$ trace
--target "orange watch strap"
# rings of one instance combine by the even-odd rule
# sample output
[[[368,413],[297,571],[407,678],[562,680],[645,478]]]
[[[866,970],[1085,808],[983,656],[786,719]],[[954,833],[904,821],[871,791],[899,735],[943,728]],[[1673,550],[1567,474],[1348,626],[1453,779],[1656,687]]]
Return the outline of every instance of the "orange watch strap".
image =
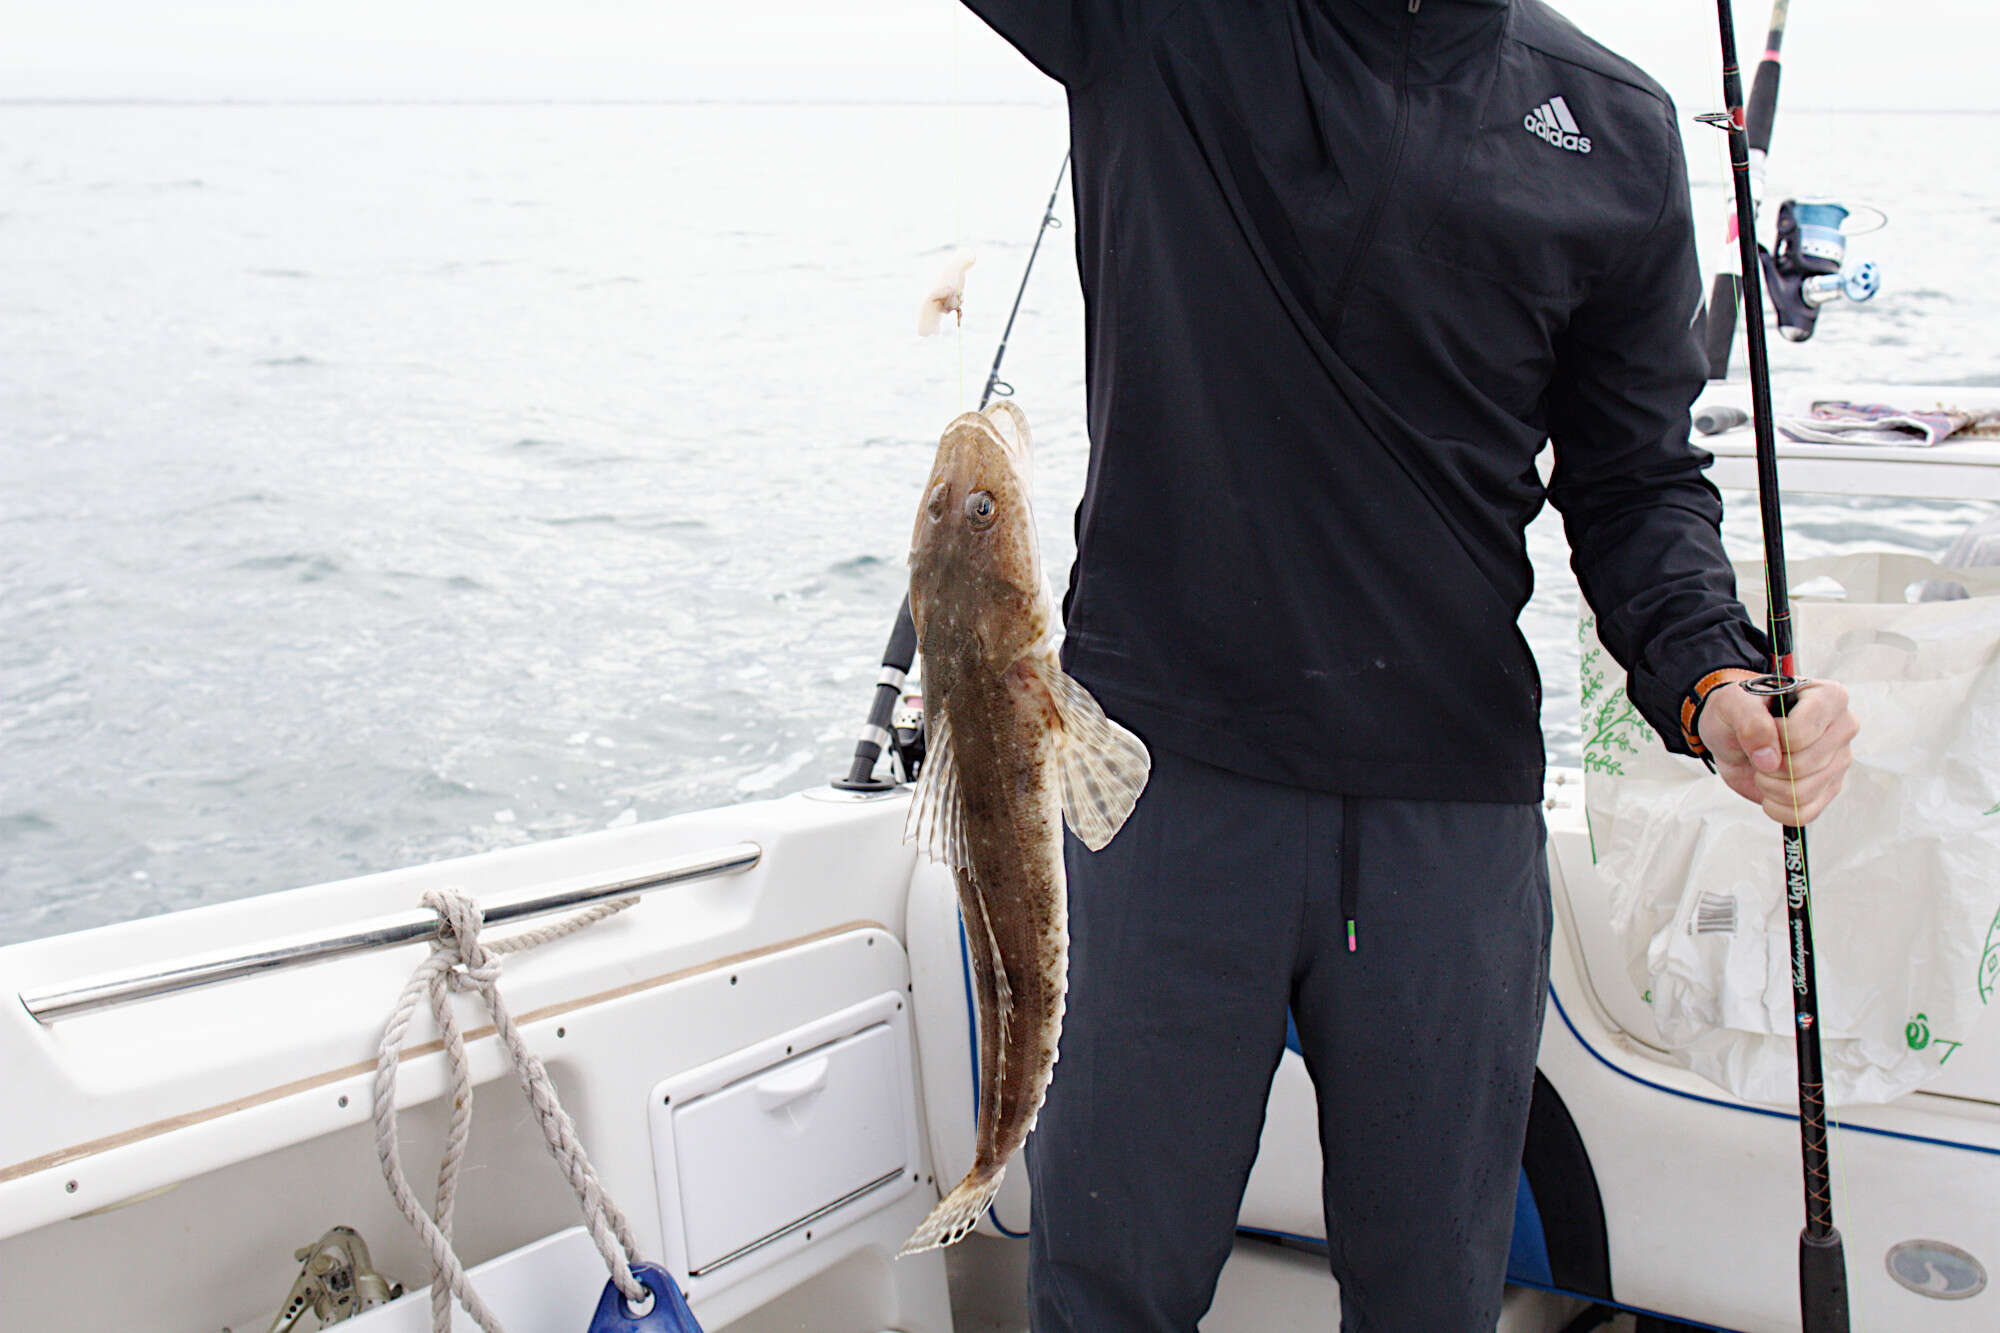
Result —
[[[1721,685],[1756,677],[1758,673],[1740,666],[1716,670],[1701,678],[1694,686],[1682,703],[1680,717],[1684,740],[1694,757],[1707,759],[1708,753],[1696,730],[1700,711],[1710,693]]]

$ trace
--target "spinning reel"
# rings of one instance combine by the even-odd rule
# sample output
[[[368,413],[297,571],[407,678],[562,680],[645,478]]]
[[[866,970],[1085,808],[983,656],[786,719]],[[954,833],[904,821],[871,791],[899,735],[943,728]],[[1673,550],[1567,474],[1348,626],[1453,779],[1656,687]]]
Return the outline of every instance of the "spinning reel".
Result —
[[[1875,296],[1881,285],[1880,269],[1872,260],[1851,264],[1847,260],[1847,238],[1879,230],[1887,223],[1886,215],[1871,206],[1850,207],[1824,198],[1786,199],[1777,210],[1774,250],[1759,249],[1763,271],[1775,310],[1780,334],[1789,341],[1800,342],[1812,337],[1820,307],[1842,298],[1859,304]],[[1849,221],[1859,215],[1870,219],[1872,224],[1849,229]]]

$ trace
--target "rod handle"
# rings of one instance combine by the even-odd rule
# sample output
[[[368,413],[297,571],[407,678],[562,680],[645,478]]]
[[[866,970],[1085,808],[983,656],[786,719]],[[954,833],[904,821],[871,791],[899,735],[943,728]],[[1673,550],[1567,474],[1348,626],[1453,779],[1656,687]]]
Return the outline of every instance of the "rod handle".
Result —
[[[1849,1310],[1842,1238],[1837,1229],[1830,1229],[1824,1237],[1814,1238],[1808,1230],[1800,1232],[1799,1273],[1803,1333],[1850,1333]]]
[[[889,736],[888,728],[907,673],[917,656],[917,635],[907,594],[902,601],[883,656],[882,671],[847,774],[829,784],[838,789],[859,792],[888,791],[895,784],[873,776],[876,763]]]

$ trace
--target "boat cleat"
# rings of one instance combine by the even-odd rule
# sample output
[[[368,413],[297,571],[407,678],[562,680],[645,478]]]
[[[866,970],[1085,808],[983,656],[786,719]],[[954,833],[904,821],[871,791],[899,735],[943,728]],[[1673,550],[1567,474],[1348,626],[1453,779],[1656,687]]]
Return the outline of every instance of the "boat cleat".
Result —
[[[389,1302],[403,1293],[403,1285],[389,1281],[373,1269],[368,1248],[358,1231],[345,1226],[333,1226],[317,1241],[294,1252],[303,1265],[281,1310],[270,1325],[267,1333],[290,1333],[309,1309],[316,1317],[321,1328],[349,1319],[361,1312]]]

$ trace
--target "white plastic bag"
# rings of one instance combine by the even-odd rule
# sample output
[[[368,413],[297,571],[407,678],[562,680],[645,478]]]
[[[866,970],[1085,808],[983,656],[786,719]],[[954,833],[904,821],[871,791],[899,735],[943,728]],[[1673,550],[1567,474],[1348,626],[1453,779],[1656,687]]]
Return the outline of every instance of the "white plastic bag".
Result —
[[[1966,1044],[1995,1040],[1981,1021],[2000,990],[2000,570],[1950,570],[1913,555],[1870,554],[1793,561],[1791,579],[1800,671],[1844,683],[1862,727],[1842,793],[1808,833],[1822,1043],[1829,1099],[1843,1105],[1885,1102],[1919,1086]],[[1630,705],[1587,615],[1582,629],[1586,810],[1598,872],[1609,889],[1612,923],[1664,1041],[1687,1066],[1747,1100],[1788,1105],[1796,1098],[1793,1001],[1778,827],[1694,760],[1667,753]],[[1960,583],[1967,599],[1913,603],[1911,589],[1927,578]],[[1764,618],[1761,567],[1738,567],[1739,588],[1754,619]]]

